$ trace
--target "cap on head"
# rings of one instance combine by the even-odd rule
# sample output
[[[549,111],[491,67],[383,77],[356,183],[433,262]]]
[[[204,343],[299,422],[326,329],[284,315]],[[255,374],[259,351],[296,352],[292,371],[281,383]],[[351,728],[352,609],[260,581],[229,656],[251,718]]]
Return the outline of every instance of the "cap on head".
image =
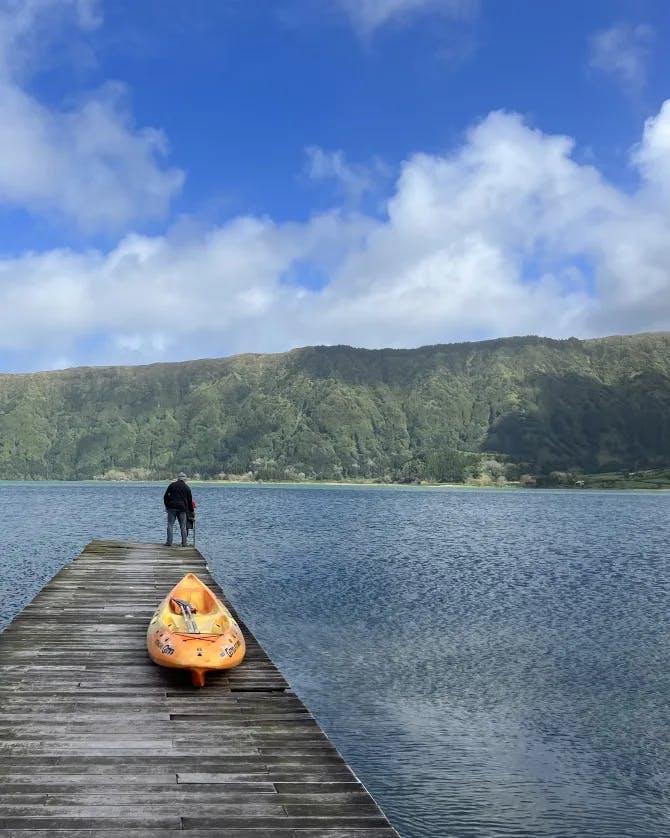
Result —
[[[178,479],[185,480],[187,479],[187,475],[183,472],[179,472],[179,473],[177,476]]]

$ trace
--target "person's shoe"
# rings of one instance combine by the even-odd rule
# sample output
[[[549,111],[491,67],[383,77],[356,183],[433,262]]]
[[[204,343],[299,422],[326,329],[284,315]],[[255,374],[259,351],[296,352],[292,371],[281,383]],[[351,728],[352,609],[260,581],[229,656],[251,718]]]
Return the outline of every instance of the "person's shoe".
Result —
[[[171,543],[167,542],[166,543],[165,541],[164,546],[169,547],[173,546],[172,545]]]

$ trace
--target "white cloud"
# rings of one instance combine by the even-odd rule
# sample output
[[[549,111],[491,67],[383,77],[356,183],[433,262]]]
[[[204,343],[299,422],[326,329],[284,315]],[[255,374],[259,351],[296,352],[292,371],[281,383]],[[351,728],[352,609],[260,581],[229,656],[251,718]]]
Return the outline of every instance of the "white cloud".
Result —
[[[102,23],[102,16],[98,0],[0,0],[0,76],[17,80],[29,76],[35,68],[40,68],[49,63],[51,51],[56,44],[60,51],[69,49],[77,39],[76,33],[92,31]]]
[[[131,222],[163,217],[183,181],[183,173],[176,169],[163,169],[160,162],[166,151],[166,141],[161,132],[151,128],[137,129],[129,111],[124,85],[112,82],[91,93],[75,106],[61,109],[42,103],[28,92],[24,77],[30,66],[41,59],[51,22],[55,19],[63,26],[95,27],[99,21],[97,5],[89,0],[27,0],[19,4],[5,0],[0,5],[0,205],[24,208],[30,212],[68,218],[85,232],[119,230]]]
[[[376,29],[392,21],[405,20],[420,12],[432,11],[441,13],[451,17],[461,17],[470,15],[478,5],[478,0],[336,0],[336,2],[349,18],[353,26],[360,32],[365,35],[371,34]]]
[[[277,224],[269,218],[240,217],[212,230],[180,229],[161,237],[128,235],[110,253],[55,251],[0,261],[0,349],[28,359],[35,347],[49,345],[52,358],[77,358],[79,363],[145,362],[248,352],[281,351],[306,344],[345,343],[368,347],[406,346],[518,334],[585,337],[621,332],[670,329],[670,105],[668,101],[646,127],[632,158],[640,173],[640,188],[629,194],[607,181],[597,169],[573,160],[573,140],[528,127],[518,115],[495,111],[471,130],[460,147],[442,155],[414,154],[402,164],[383,219],[338,210],[302,222]],[[327,279],[317,292],[301,284],[296,265],[308,266]],[[96,352],[85,347],[90,335],[100,335]]]
[[[596,33],[591,40],[590,51],[590,62],[591,66],[612,76],[626,91],[633,93],[639,91],[645,83],[647,66],[655,33],[652,27],[643,24],[635,25],[621,23]]]
[[[633,160],[640,170],[645,182],[646,189],[651,192],[660,192],[666,198],[670,198],[670,100],[664,102],[658,115],[646,120],[644,130],[642,142],[634,151]]]
[[[375,159],[367,166],[348,163],[342,150],[328,151],[316,146],[306,147],[307,162],[305,171],[309,179],[316,181],[331,180],[336,183],[340,194],[353,204],[357,204],[365,193],[371,192],[378,188],[380,182],[390,176],[389,168],[379,159]]]

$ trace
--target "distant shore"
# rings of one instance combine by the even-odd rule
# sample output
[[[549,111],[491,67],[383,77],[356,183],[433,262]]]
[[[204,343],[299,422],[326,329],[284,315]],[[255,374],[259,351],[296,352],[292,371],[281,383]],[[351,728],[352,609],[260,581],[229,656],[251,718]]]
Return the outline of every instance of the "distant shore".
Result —
[[[230,486],[288,486],[323,487],[402,488],[489,489],[504,490],[527,489],[562,489],[576,491],[592,489],[636,490],[670,490],[670,470],[657,470],[632,474],[610,473],[580,475],[578,479],[563,483],[553,482],[548,476],[539,475],[526,482],[516,481],[495,482],[477,481],[460,482],[398,481],[385,481],[378,479],[322,480],[306,478],[298,480],[265,480],[232,476],[226,479],[218,478],[206,478],[196,474],[189,478],[189,482],[205,485]],[[163,483],[173,478],[148,478],[130,474],[122,475],[117,473],[112,476],[99,476],[92,479],[96,482],[148,482]]]
[[[581,491],[591,489],[606,490],[670,491],[670,468],[630,473],[614,472],[595,474],[572,475],[567,479],[558,480],[552,475],[526,475],[524,480],[496,480],[476,479],[464,482],[390,481],[377,478],[360,478],[339,480],[310,478],[292,479],[261,479],[244,475],[231,475],[225,478],[219,476],[208,478],[195,473],[188,478],[188,482],[201,485],[247,487],[260,486],[369,488],[503,490],[554,489]],[[119,470],[91,477],[62,478],[42,477],[25,478],[21,477],[0,478],[0,482],[13,482],[36,483],[44,482],[123,483],[147,483],[164,484],[174,479],[174,475],[160,476],[133,469],[126,472]]]

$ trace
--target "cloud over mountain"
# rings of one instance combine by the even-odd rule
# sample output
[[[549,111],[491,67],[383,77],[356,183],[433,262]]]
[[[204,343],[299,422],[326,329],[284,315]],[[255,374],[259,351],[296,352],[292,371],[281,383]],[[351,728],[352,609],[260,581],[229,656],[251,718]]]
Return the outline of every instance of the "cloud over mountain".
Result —
[[[252,351],[273,351],[311,343],[349,343],[368,347],[402,346],[521,333],[586,336],[615,332],[667,329],[670,323],[670,242],[668,194],[670,102],[647,125],[632,158],[640,173],[640,187],[630,194],[608,182],[598,170],[573,159],[573,140],[528,126],[519,115],[495,111],[471,129],[460,146],[439,154],[416,153],[403,162],[381,217],[336,208],[302,222],[278,223],[269,218],[240,217],[213,228],[179,227],[162,236],[127,235],[109,252],[63,250],[4,259],[0,264],[0,347],[14,352],[46,339],[57,357],[78,359],[91,332],[103,336],[97,343],[101,356],[111,361],[142,361]],[[325,278],[318,290],[301,281],[296,266],[309,266]]]

